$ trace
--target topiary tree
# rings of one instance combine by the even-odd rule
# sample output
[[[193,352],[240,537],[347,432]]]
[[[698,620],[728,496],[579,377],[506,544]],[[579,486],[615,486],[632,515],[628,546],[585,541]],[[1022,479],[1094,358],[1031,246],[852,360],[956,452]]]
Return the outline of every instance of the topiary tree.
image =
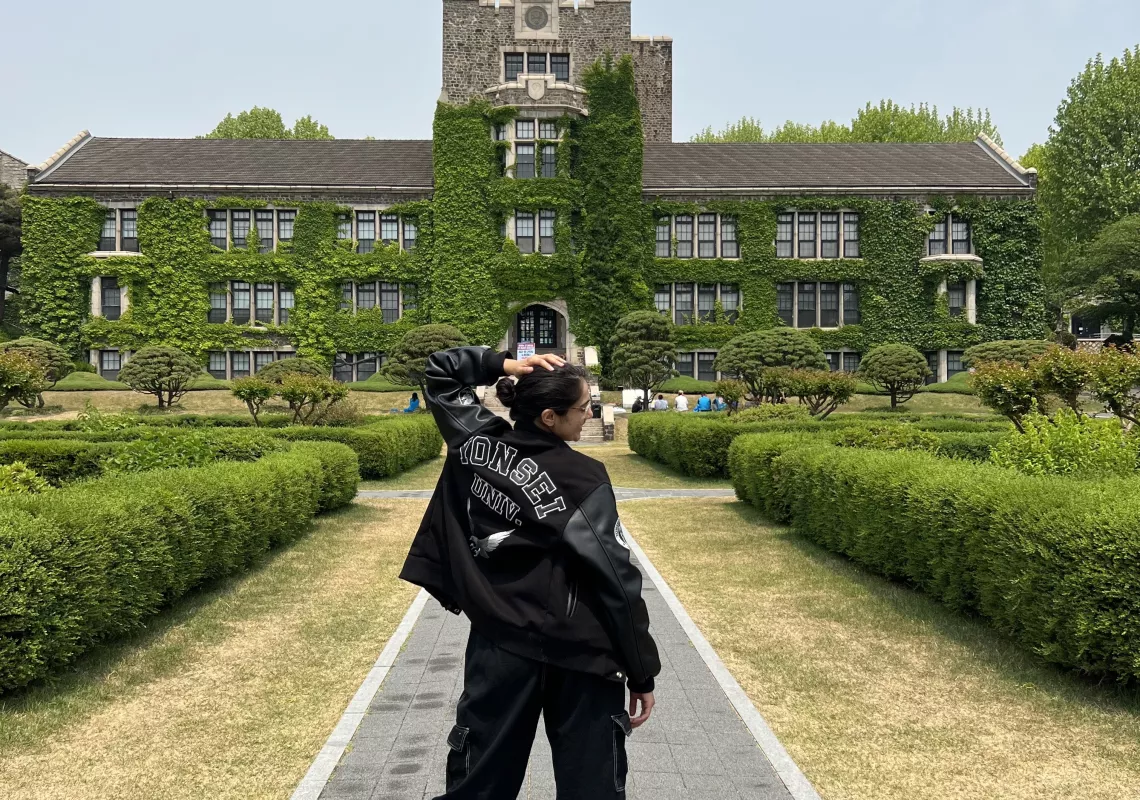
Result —
[[[427,360],[433,353],[467,345],[467,339],[460,330],[450,325],[442,324],[434,324],[417,327],[409,331],[390,353],[390,360],[383,373],[391,382],[399,384],[419,386],[426,405],[426,386],[425,373]]]
[[[56,383],[74,370],[75,366],[68,353],[61,347],[49,341],[30,337],[25,337],[0,344],[0,352],[20,352],[42,368],[47,386],[45,390],[50,390]],[[29,408],[36,406],[42,408],[44,404],[42,392],[33,397],[19,400],[22,404]]]
[[[984,362],[1012,362],[1027,366],[1031,360],[1042,355],[1049,350],[1051,343],[1046,340],[1006,340],[985,343],[968,348],[963,355],[963,364],[969,368],[975,368]]]
[[[329,377],[329,370],[321,363],[315,360],[302,358],[290,358],[274,362],[258,370],[256,377],[261,380],[268,383],[281,384],[285,377],[289,375],[306,375],[314,377]]]
[[[276,393],[286,401],[294,412],[293,424],[314,425],[320,422],[331,408],[348,397],[349,391],[347,387],[329,378],[293,374],[285,377]]]
[[[170,408],[188,391],[190,383],[203,372],[201,366],[187,354],[176,348],[168,347],[147,347],[136,352],[120,370],[119,379],[137,392],[156,395],[159,408]]]
[[[881,391],[886,391],[890,395],[892,410],[898,409],[899,404],[909,401],[925,384],[926,379],[933,375],[924,355],[912,347],[900,344],[889,344],[880,346],[872,350],[863,358],[858,374]]]
[[[1035,370],[1037,379],[1044,390],[1055,395],[1078,416],[1083,416],[1080,400],[1081,395],[1088,390],[1094,379],[1096,356],[1085,352],[1078,352],[1054,345],[1043,355],[1031,362],[1031,368]]]
[[[794,370],[789,381],[789,394],[798,398],[810,411],[812,416],[821,419],[826,419],[840,406],[846,403],[855,395],[857,386],[855,378],[848,373],[813,370]]]
[[[14,399],[27,406],[29,402],[34,402],[36,397],[46,389],[47,383],[42,366],[23,353],[16,351],[0,352],[0,410],[5,409]]]
[[[1012,421],[1019,431],[1024,431],[1022,420],[1027,414],[1045,409],[1045,391],[1035,370],[1014,362],[984,362],[975,369],[969,380],[971,390],[983,404]]]
[[[263,379],[259,373],[258,377],[241,378],[234,380],[231,391],[235,397],[245,402],[257,427],[260,427],[259,415],[264,404],[276,395],[279,386]]]
[[[637,311],[623,317],[618,321],[615,335],[611,339],[613,377],[628,387],[642,390],[644,401],[648,404],[652,394],[671,378],[679,374],[674,368],[676,357],[676,348],[672,342],[673,326],[668,318],[655,311]]]
[[[784,403],[790,375],[788,371],[794,369],[813,369],[825,371],[829,369],[826,357],[816,340],[804,332],[787,328],[776,328],[767,330],[751,332],[730,340],[720,351],[714,366],[718,371],[732,375],[746,384],[751,398],[758,402]]]

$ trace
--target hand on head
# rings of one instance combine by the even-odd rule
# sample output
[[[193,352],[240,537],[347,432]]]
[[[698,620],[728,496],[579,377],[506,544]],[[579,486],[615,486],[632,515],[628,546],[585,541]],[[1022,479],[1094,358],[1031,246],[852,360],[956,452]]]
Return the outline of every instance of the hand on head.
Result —
[[[504,371],[509,375],[517,377],[531,373],[537,368],[542,368],[551,371],[566,364],[565,360],[555,354],[542,354],[532,356],[522,361],[507,359],[504,363]]]

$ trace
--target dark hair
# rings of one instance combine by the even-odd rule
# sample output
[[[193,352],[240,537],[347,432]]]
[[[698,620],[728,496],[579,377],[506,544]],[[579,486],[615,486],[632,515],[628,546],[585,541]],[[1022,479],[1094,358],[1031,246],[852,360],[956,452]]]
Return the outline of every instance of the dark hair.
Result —
[[[517,383],[508,378],[500,379],[496,385],[496,393],[501,403],[509,409],[511,420],[537,419],[544,410],[550,409],[561,415],[578,405],[582,392],[582,383],[588,383],[588,372],[581,366],[566,365],[551,371],[539,367],[518,379]]]
[[[411,398],[413,400],[418,400],[418,393],[414,392],[413,391]]]

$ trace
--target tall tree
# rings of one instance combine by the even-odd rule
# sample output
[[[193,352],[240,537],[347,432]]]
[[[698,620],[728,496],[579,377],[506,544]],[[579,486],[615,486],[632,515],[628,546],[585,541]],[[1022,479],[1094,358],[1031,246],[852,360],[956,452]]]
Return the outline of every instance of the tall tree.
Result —
[[[280,113],[273,109],[254,106],[251,110],[241,112],[236,116],[229,114],[216,126],[214,130],[202,138],[225,139],[297,139],[326,140],[335,138],[330,134],[327,126],[321,124],[310,116],[306,116],[297,120],[291,129],[286,126]]]
[[[645,310],[633,312],[621,318],[611,341],[614,378],[630,389],[641,389],[644,401],[648,405],[651,394],[656,391],[667,381],[678,374],[674,367],[676,359],[676,349],[673,343],[673,326],[670,320],[658,312]]]
[[[1122,333],[1126,341],[1132,340],[1140,310],[1140,214],[1132,214],[1108,225],[1086,249],[1082,257],[1073,260],[1066,272],[1066,282],[1082,313],[1094,320],[1119,319],[1123,324]]]
[[[22,251],[21,224],[21,207],[18,193],[6,184],[0,183],[0,323],[4,320],[6,308],[6,293],[8,286],[11,261],[19,256]]]
[[[887,99],[877,105],[867,104],[848,125],[827,120],[818,127],[789,121],[771,131],[765,131],[759,120],[747,116],[717,132],[711,126],[692,139],[698,142],[774,142],[778,143],[883,142],[948,142],[971,141],[983,132],[1000,144],[1001,138],[988,110],[956,107],[945,117],[940,115],[937,106],[922,104],[907,108]]]

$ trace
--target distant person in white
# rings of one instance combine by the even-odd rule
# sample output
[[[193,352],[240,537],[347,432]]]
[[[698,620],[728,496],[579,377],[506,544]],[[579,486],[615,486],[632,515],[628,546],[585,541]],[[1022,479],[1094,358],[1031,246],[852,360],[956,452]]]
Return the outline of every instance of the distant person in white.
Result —
[[[656,399],[653,403],[652,408],[653,411],[668,411],[668,401],[665,399],[663,394],[658,394]]]
[[[689,404],[688,399],[683,392],[679,392],[675,400],[675,407],[677,412],[688,412],[689,408]]]

